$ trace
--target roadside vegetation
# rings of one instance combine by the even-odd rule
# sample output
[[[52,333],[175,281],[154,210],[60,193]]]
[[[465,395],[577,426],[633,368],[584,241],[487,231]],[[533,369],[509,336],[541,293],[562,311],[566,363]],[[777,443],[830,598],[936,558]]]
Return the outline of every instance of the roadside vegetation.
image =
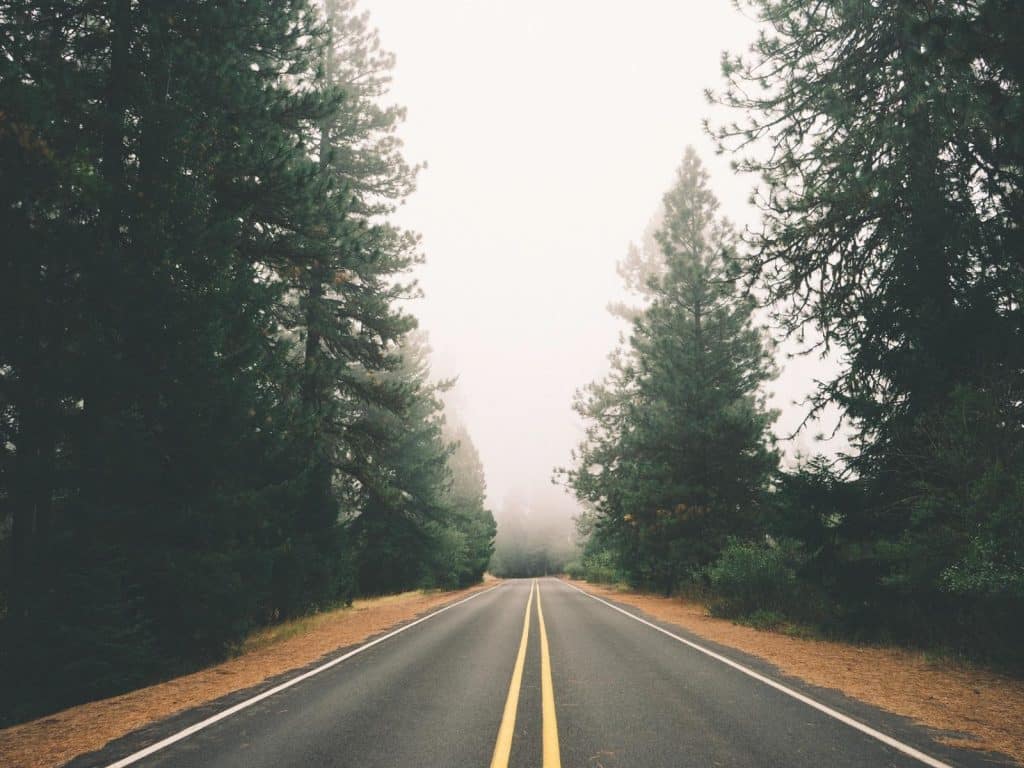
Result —
[[[620,268],[639,305],[614,309],[633,324],[606,378],[580,391],[575,407],[589,426],[572,466],[558,473],[586,508],[579,525],[585,544],[569,573],[599,582],[619,581],[660,592],[697,591],[707,596],[713,613],[768,625],[791,620],[846,639],[910,643],[1024,670],[1024,356],[1024,278],[1021,231],[1024,214],[1024,5],[1009,2],[849,3],[752,0],[764,31],[747,55],[723,57],[724,89],[710,98],[737,114],[735,123],[710,129],[721,150],[732,154],[739,171],[756,175],[762,226],[741,239],[720,216],[698,157],[689,149],[643,247],[633,249]],[[796,354],[822,355],[835,364],[835,375],[820,381],[808,405],[808,420],[835,406],[853,446],[845,455],[803,456],[795,466],[782,467],[764,394],[773,377],[773,331]]]
[[[64,765],[77,756],[99,750],[112,741],[187,710],[195,709],[233,693],[268,685],[267,680],[292,672],[291,678],[302,668],[326,661],[325,656],[336,657],[336,650],[365,642],[372,637],[485,587],[475,587],[460,593],[420,590],[381,597],[357,598],[348,606],[286,621],[250,633],[227,660],[179,677],[101,700],[88,702],[26,723],[0,729],[0,751],[7,764],[24,768],[53,768]]]
[[[1008,765],[1007,758],[1024,764],[1024,731],[1019,727],[1024,717],[1024,679],[928,651],[887,646],[856,644],[825,639],[791,623],[763,623],[757,614],[740,622],[709,616],[704,602],[680,596],[665,597],[620,586],[610,587],[583,585],[588,592],[641,610],[645,614],[693,633],[700,645],[707,641],[759,658],[776,668],[783,679],[796,677],[813,686],[832,690],[928,727],[938,741],[957,747],[991,753],[992,765]]]
[[[480,581],[492,551],[496,523],[484,504],[483,470],[467,431],[442,406],[446,384],[431,379],[426,341],[402,303],[418,294],[408,270],[421,259],[417,237],[391,224],[392,212],[412,192],[417,170],[406,162],[395,134],[404,112],[386,101],[393,60],[352,0],[152,3],[123,0],[0,3],[0,304],[0,652],[0,725],[177,675],[223,658],[256,628],[300,617],[368,595],[427,587],[458,588]]]

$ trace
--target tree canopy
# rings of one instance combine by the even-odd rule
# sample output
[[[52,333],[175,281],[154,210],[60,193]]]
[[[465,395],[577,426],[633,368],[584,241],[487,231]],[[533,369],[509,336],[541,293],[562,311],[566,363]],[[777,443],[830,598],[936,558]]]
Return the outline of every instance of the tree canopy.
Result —
[[[0,4],[0,222],[6,237],[0,263],[0,598],[0,671],[4,719],[19,718],[125,689],[224,656],[256,626],[347,602],[357,593],[465,585],[481,578],[495,533],[468,434],[445,437],[439,386],[430,382],[426,355],[399,300],[417,295],[407,270],[421,259],[417,237],[393,225],[390,214],[413,189],[416,169],[405,161],[396,133],[404,112],[386,101],[393,59],[352,0],[264,2],[132,2],[128,0],[6,1]]]
[[[702,590],[721,613],[805,621],[848,635],[947,647],[1004,663],[1020,664],[1019,627],[1023,578],[1024,391],[1022,247],[1024,116],[1024,6],[1013,2],[749,0],[738,4],[755,12],[763,29],[748,53],[722,57],[724,87],[709,97],[735,114],[734,122],[710,127],[711,134],[739,172],[755,174],[761,222],[740,241],[710,218],[680,215],[701,183],[684,183],[689,157],[677,188],[666,197],[664,218],[657,236],[664,264],[634,249],[622,272],[633,290],[637,275],[648,274],[647,305],[639,310],[629,345],[615,354],[610,378],[585,390],[576,405],[590,425],[576,465],[565,476],[586,507],[580,526],[587,539],[580,565],[582,572]],[[755,298],[785,339],[834,363],[837,374],[818,383],[806,418],[837,405],[854,440],[849,455],[804,457],[800,465],[776,472],[768,431],[772,417],[755,392],[771,377],[766,347],[749,325]],[[714,331],[701,312],[720,303],[727,308]],[[702,261],[684,258],[698,241],[707,252]]]
[[[736,287],[728,271],[736,255],[733,228],[717,214],[718,203],[707,185],[708,178],[695,152],[689,148],[677,173],[676,185],[664,196],[664,219],[655,236],[665,267],[647,280],[648,306],[637,315],[627,346],[612,356],[612,375],[580,392],[575,408],[590,423],[576,465],[564,475],[580,499],[588,503],[596,514],[598,535],[613,543],[635,580],[669,591],[715,558],[726,537],[751,532],[766,481],[777,462],[769,430],[775,414],[765,408],[763,386],[774,374],[770,348],[753,319],[753,302]]]

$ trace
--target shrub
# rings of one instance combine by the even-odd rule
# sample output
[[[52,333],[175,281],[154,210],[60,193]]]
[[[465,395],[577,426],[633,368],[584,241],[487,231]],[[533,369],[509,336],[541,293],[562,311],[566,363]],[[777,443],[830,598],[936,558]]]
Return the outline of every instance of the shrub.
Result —
[[[709,567],[708,574],[713,595],[710,608],[714,615],[732,618],[759,615],[786,615],[798,602],[800,589],[797,578],[797,570],[804,560],[799,544],[791,542],[755,542],[734,540],[729,541],[716,562]]]
[[[580,559],[575,559],[568,562],[565,567],[566,574],[572,579],[581,580],[585,579],[585,574],[583,564]]]
[[[575,579],[581,579],[594,583],[601,583],[612,584],[621,582],[626,578],[619,566],[616,556],[612,551],[605,549],[589,552],[585,552],[582,557],[567,564],[566,571],[569,576]]]

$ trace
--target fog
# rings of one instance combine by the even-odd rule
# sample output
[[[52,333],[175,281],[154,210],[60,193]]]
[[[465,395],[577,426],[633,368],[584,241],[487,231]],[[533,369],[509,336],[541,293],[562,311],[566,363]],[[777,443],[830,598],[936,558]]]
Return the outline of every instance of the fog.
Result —
[[[409,160],[428,163],[417,192],[397,216],[400,224],[422,233],[426,263],[418,273],[426,297],[410,306],[430,335],[436,373],[459,376],[452,398],[482,455],[493,509],[535,507],[535,514],[570,515],[573,502],[554,503],[550,490],[552,467],[567,464],[582,427],[570,407],[575,389],[605,373],[608,355],[624,327],[605,307],[623,293],[615,265],[653,216],[687,145],[694,145],[706,163],[724,212],[741,226],[756,224],[756,212],[746,203],[755,180],[735,175],[702,130],[702,120],[714,116],[703,90],[718,87],[720,52],[743,50],[756,35],[756,25],[725,0],[686,3],[646,0],[626,4],[594,0],[363,0],[386,48],[398,54],[392,98],[409,109],[402,132]],[[788,435],[803,416],[803,408],[791,404],[809,390],[817,361],[789,360],[773,389],[773,405],[783,410],[777,434]],[[813,432],[784,445],[787,455],[808,450]]]

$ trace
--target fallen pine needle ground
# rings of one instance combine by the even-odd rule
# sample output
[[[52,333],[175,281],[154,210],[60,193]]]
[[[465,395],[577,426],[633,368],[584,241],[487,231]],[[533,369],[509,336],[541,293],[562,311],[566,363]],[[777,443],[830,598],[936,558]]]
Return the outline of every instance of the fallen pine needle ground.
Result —
[[[953,746],[1003,754],[1024,765],[1024,681],[949,660],[929,658],[925,653],[897,648],[862,646],[824,640],[800,638],[739,625],[727,620],[710,617],[704,605],[677,597],[664,597],[572,580],[567,581],[593,594],[631,605],[656,618],[681,627],[711,641],[740,650],[770,662],[783,673],[820,687],[838,690],[848,696],[933,729],[964,734],[964,738],[944,737],[939,740]]]
[[[84,704],[32,721],[0,730],[0,763],[10,768],[49,768],[62,765],[78,755],[98,750],[109,742],[152,723],[234,692],[256,685],[271,677],[305,666],[341,648],[357,644],[394,626],[492,585],[485,583],[469,589],[452,592],[416,592],[354,601],[353,605],[257,631],[247,639],[236,658],[191,674],[114,697]]]

